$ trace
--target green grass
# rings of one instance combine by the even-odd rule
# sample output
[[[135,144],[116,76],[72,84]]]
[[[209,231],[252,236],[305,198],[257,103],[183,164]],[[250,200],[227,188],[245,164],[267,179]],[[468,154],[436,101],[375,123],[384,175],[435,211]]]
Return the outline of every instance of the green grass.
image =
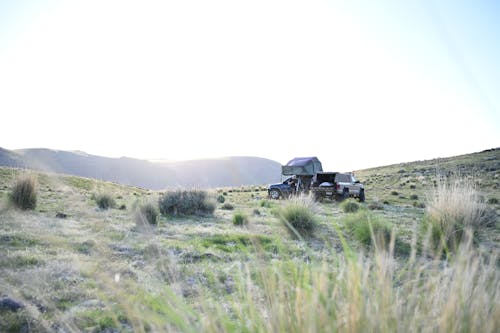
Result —
[[[93,190],[96,183],[97,183],[96,180],[87,178],[69,176],[65,178],[65,182],[70,186],[77,189],[89,191]]]
[[[346,213],[354,213],[358,211],[360,207],[358,203],[355,201],[351,199],[347,199],[349,200],[345,200],[340,204],[340,208]]]
[[[11,248],[22,248],[33,247],[40,244],[40,241],[36,238],[26,235],[19,233],[15,233],[17,234],[7,234],[0,236],[0,241],[4,247]]]
[[[361,243],[368,246],[373,244],[380,247],[387,246],[390,242],[392,227],[390,223],[379,216],[373,214],[372,212],[363,210],[356,213],[345,216],[343,222],[349,231],[354,237],[357,240]]]
[[[222,332],[242,331],[259,332],[335,332],[339,331],[358,332],[370,331],[381,332],[454,332],[461,331],[494,332],[500,326],[500,319],[494,315],[500,308],[494,300],[499,300],[498,273],[494,263],[486,260],[468,248],[459,260],[451,262],[448,270],[439,269],[439,261],[424,265],[414,261],[400,271],[396,271],[394,260],[383,252],[376,252],[373,257],[347,256],[344,260],[335,256],[329,261],[322,260],[308,264],[291,261],[278,262],[255,268],[246,265],[236,282],[243,287],[239,292],[231,296],[227,304],[230,309],[211,303],[215,315],[207,316],[204,328],[212,332],[218,330]],[[473,280],[482,282],[476,285]],[[484,299],[492,300],[485,304]]]
[[[277,251],[279,245],[277,241],[271,237],[259,235],[237,234],[220,234],[203,238],[200,242],[201,246],[208,248],[214,248],[221,251],[229,253],[244,252],[244,253],[258,251]]]
[[[279,213],[280,218],[283,224],[294,234],[298,236],[310,235],[316,228],[318,224],[317,218],[315,215],[315,204],[311,197],[307,197],[296,197],[289,200],[286,203]]]
[[[233,225],[237,226],[241,226],[246,225],[249,223],[249,219],[247,215],[245,213],[241,212],[236,212],[233,216],[232,221]]]
[[[458,165],[473,182],[480,202],[487,208],[480,216],[489,220],[497,218],[499,206],[487,200],[498,197],[493,168],[498,151],[457,158],[418,162],[360,171],[355,174],[366,186],[368,202],[360,204],[357,212],[346,213],[338,202],[310,203],[303,199],[270,201],[257,198],[256,187],[226,189],[225,204],[230,203],[236,211],[248,214],[258,209],[244,229],[232,224],[235,213],[218,207],[211,214],[191,215],[158,215],[158,225],[145,232],[138,228],[134,214],[142,202],[159,202],[160,193],[105,182],[74,179],[67,182],[67,176],[38,174],[38,193],[36,210],[27,212],[8,205],[8,192],[21,170],[0,168],[0,297],[9,297],[27,307],[16,312],[0,309],[0,332],[16,332],[30,329],[37,332],[65,331],[70,332],[281,332],[498,332],[500,325],[500,272],[498,261],[500,252],[498,223],[480,223],[472,240],[457,247],[452,257],[424,251],[420,229],[430,214],[437,169],[447,172]],[[305,216],[315,221],[313,231],[296,234],[290,231],[283,219],[288,208],[292,217]],[[109,194],[129,210],[99,210],[91,197],[92,192]],[[383,236],[374,245],[372,236],[378,229]],[[383,209],[365,209],[389,200],[391,205],[381,205]],[[206,191],[214,204],[218,192]],[[68,213],[67,219],[55,218],[57,212]],[[413,202],[426,203],[426,208],[414,207]]]

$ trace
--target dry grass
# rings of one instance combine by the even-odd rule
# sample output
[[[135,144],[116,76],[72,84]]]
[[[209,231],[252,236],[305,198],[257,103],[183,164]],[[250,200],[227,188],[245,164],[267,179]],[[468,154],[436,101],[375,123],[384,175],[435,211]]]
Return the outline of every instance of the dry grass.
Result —
[[[277,201],[264,205],[260,199],[253,199],[250,192],[230,192],[226,198],[240,211],[247,213],[258,207],[260,212],[245,229],[232,224],[233,213],[218,207],[212,216],[159,216],[157,226],[149,232],[139,232],[132,212],[115,210],[97,210],[91,196],[95,188],[64,186],[39,178],[39,198],[36,211],[28,213],[13,209],[0,210],[0,296],[5,295],[23,304],[25,308],[16,312],[0,308],[0,331],[79,332],[261,332],[496,332],[500,330],[500,273],[496,252],[473,246],[471,241],[456,248],[454,256],[429,258],[421,254],[415,244],[411,256],[401,258],[393,256],[397,243],[391,238],[389,249],[375,246],[364,247],[358,253],[356,237],[347,232],[331,238],[339,230],[347,231],[343,218],[357,215],[344,213],[338,203],[317,204],[305,198],[289,201]],[[307,210],[316,221],[315,232],[302,239],[290,235],[283,225],[280,215],[290,204]],[[99,182],[99,191],[112,193],[120,202],[134,208],[134,202],[157,201],[154,193]],[[402,217],[401,210],[414,208],[391,206],[382,211],[368,212],[375,217]],[[54,217],[62,206],[69,217],[63,220]],[[421,222],[421,215],[411,215],[416,224]],[[369,234],[376,234],[372,225]]]
[[[32,210],[36,208],[37,198],[37,181],[35,176],[30,174],[24,174],[17,179],[11,190],[10,197],[11,202],[17,207],[24,210]]]
[[[153,203],[149,202],[138,204],[138,205],[134,210],[133,216],[137,227],[139,231],[152,231],[154,227],[158,225],[158,209]]]
[[[398,264],[388,252],[378,252],[373,256],[365,257],[353,255],[343,258],[336,256],[330,259],[306,264],[294,261],[288,262],[279,262],[257,269],[258,273],[248,267],[238,279],[239,293],[231,297],[226,305],[229,309],[219,306],[212,307],[205,318],[204,331],[219,332],[247,331],[252,332],[457,332],[496,332],[500,327],[500,278],[495,259],[484,257],[470,248],[465,247],[455,261],[443,268],[441,262],[414,261],[403,269],[398,269]]]
[[[462,179],[454,179],[447,181],[440,181],[428,200],[425,221],[430,230],[431,238],[434,247],[440,246],[447,250],[455,250],[461,242],[465,235],[474,233],[480,228],[491,223],[490,219],[497,217],[486,214],[487,208],[486,204],[482,201],[476,188],[470,180]],[[470,233],[466,233],[469,229]]]
[[[212,194],[202,190],[183,190],[179,189],[166,192],[159,198],[159,209],[161,214],[174,216],[177,215],[183,215],[187,216],[192,215],[212,215],[216,207],[216,203]]]
[[[287,228],[294,234],[299,237],[304,235],[311,234],[317,226],[318,222],[315,214],[317,210],[317,204],[311,195],[302,195],[300,196],[293,197],[285,203],[284,207],[280,210],[280,218]]]

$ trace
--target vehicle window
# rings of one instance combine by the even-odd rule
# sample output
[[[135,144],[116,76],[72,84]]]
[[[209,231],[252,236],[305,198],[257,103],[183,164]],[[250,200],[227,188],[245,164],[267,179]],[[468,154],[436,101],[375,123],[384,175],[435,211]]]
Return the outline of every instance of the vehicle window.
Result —
[[[341,174],[339,175],[337,175],[337,182],[349,182],[349,175]]]

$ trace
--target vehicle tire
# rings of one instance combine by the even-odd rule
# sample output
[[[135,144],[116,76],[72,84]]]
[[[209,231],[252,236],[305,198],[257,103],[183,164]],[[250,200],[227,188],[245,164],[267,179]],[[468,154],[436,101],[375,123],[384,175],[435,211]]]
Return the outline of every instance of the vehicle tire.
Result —
[[[359,200],[360,202],[364,202],[365,200],[365,194],[364,189],[361,189],[359,195]]]
[[[323,201],[323,197],[322,195],[318,193],[314,193],[314,197],[313,195],[315,201],[317,202],[321,202]]]
[[[278,200],[281,196],[281,195],[280,191],[276,189],[272,189],[271,191],[270,189],[269,195],[271,199],[273,199]]]
[[[349,191],[348,189],[344,189],[342,195],[341,200],[345,200],[349,198]]]

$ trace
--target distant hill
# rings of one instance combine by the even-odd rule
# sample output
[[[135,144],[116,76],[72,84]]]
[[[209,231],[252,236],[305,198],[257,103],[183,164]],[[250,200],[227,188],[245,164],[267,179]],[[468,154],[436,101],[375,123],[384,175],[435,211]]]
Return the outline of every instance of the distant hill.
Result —
[[[260,185],[276,182],[280,180],[281,167],[279,163],[271,160],[257,157],[230,157],[215,159],[204,159],[175,162],[164,162],[158,163],[125,157],[117,158],[111,158],[87,154],[83,152],[75,152],[55,150],[41,148],[37,149],[7,150],[0,147],[0,166],[16,167],[93,178],[156,190],[175,187],[187,187],[206,188],[248,185]]]

